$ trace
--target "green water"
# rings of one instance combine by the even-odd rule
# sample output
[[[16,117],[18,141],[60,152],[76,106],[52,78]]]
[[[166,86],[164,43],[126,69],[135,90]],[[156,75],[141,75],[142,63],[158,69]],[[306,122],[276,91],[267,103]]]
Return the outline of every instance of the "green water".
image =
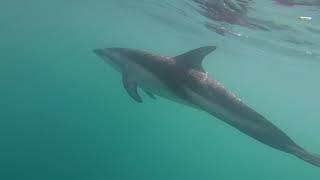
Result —
[[[187,18],[176,12],[174,7],[159,6],[160,2],[152,1],[71,0],[67,1],[31,0],[27,1],[9,0],[0,0],[0,7],[0,180],[61,180],[65,179],[88,180],[122,180],[126,179],[149,180],[233,179],[262,180],[279,179],[302,180],[316,180],[320,178],[320,169],[304,162],[295,157],[278,151],[259,143],[206,113],[177,104],[161,98],[154,100],[141,92],[144,103],[138,104],[129,97],[123,88],[120,75],[92,53],[92,49],[106,47],[125,47],[150,51],[173,56],[204,45],[217,45],[217,50],[206,58],[203,65],[207,71],[248,104],[283,130],[302,146],[311,151],[320,153],[320,119],[319,92],[320,62],[318,44],[320,35],[304,31],[294,35],[300,38],[312,41],[315,45],[311,47],[296,47],[277,40],[287,32],[261,32],[239,27],[233,28],[251,37],[220,36],[204,28],[200,23],[204,18],[192,11],[188,7],[182,6],[193,18]],[[297,29],[307,25],[290,17],[295,17],[295,9],[289,9],[287,14],[276,20],[293,26]],[[319,27],[319,19],[315,19],[310,26]],[[304,53],[306,49],[311,49],[315,55]],[[309,11],[315,15],[320,11]],[[260,16],[267,16],[265,12]]]

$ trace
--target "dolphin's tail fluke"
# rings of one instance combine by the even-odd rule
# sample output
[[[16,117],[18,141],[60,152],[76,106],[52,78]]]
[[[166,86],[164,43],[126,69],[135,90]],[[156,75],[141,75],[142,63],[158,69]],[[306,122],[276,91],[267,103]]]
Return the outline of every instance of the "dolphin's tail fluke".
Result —
[[[320,155],[316,154],[313,154],[308,152],[301,148],[297,147],[291,149],[293,150],[292,154],[301,159],[315,166],[316,166],[320,167]]]

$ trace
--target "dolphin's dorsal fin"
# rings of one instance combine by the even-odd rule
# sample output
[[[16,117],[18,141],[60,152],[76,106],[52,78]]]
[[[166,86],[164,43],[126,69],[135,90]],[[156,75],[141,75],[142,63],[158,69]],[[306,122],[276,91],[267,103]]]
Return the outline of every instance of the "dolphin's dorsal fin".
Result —
[[[216,46],[205,46],[195,49],[194,49],[178,56],[174,57],[175,60],[176,58],[177,63],[181,63],[181,65],[183,65],[188,68],[195,68],[193,69],[203,70],[202,66],[202,62],[205,56],[206,56],[210,53],[216,49]]]
[[[137,102],[142,103],[142,100],[138,93],[137,87],[137,83],[133,81],[129,80],[127,73],[124,72],[122,76],[123,83],[124,87],[125,88],[127,92],[130,96],[132,98]]]

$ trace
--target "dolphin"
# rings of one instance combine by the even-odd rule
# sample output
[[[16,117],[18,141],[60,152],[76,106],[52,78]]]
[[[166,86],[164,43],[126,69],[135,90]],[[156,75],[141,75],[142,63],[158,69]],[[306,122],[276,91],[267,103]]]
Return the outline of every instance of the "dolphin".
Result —
[[[96,49],[92,51],[122,74],[123,85],[129,96],[139,103],[142,103],[142,99],[137,90],[138,87],[147,93],[150,97],[154,99],[156,95],[206,112],[223,121],[260,142],[278,150],[291,154],[313,165],[320,167],[320,155],[309,153],[293,141],[290,137],[260,114],[248,106],[238,97],[224,87],[221,83],[214,79],[206,72],[202,66],[202,59],[217,48],[214,46],[206,46],[195,49],[174,57],[164,56],[142,51],[124,48],[112,48]]]

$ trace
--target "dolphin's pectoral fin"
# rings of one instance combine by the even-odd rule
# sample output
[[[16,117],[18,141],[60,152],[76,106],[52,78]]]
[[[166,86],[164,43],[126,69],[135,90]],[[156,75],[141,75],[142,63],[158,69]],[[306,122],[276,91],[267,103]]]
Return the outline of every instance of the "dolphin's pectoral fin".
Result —
[[[130,96],[132,98],[137,102],[141,103],[143,102],[141,98],[138,93],[137,89],[137,85],[134,81],[130,81],[128,78],[128,75],[125,73],[123,73],[122,80],[123,80],[123,84],[127,92]]]
[[[179,63],[182,65],[183,65],[188,68],[195,68],[195,69],[203,71],[202,64],[202,62],[205,56],[206,56],[210,53],[216,49],[216,46],[204,46],[206,47],[201,47],[187,52],[177,56],[173,58],[176,59],[177,63]]]
[[[150,97],[155,100],[156,99],[155,95],[150,92],[143,89],[144,92]]]

